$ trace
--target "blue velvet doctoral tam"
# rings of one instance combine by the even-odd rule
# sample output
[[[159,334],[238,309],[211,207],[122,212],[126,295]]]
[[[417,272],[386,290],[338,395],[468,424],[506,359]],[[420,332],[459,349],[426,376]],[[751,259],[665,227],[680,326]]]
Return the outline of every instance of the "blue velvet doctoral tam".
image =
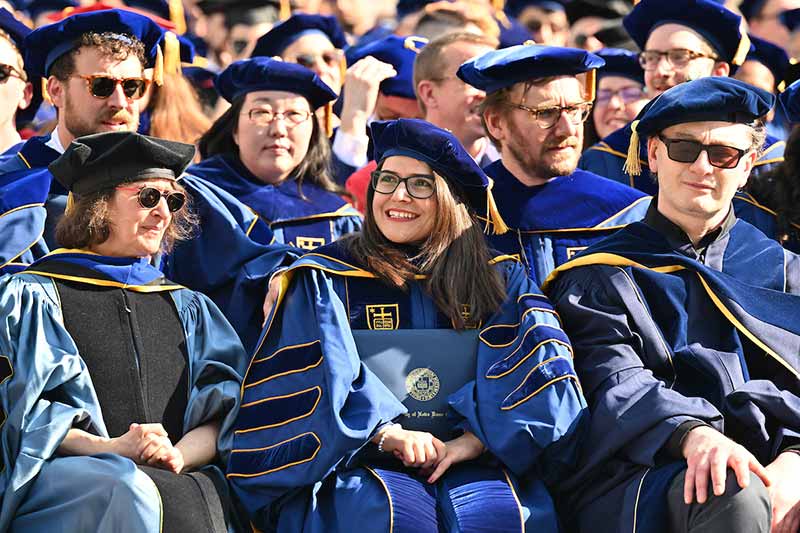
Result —
[[[289,180],[277,186],[266,185],[248,171],[236,156],[214,156],[188,168],[187,173],[202,178],[228,192],[259,215],[269,226],[278,242],[306,250],[310,250],[334,241],[343,235],[361,229],[361,214],[336,194],[309,183],[303,183],[301,196],[295,181]]]
[[[800,309],[800,259],[743,220],[738,221],[706,247],[700,262],[675,250],[662,234],[644,223],[631,224],[559,268],[544,286],[568,329],[575,351],[576,368],[592,411],[590,427],[578,466],[578,473],[559,487],[579,531],[667,531],[666,491],[673,477],[687,466],[666,444],[681,424],[697,420],[707,423],[748,449],[765,466],[787,447],[800,444],[800,326],[796,320]]]
[[[159,532],[162,524],[162,499],[153,481],[129,459],[111,454],[61,457],[56,451],[69,430],[75,426],[102,437],[109,437],[93,381],[74,339],[66,328],[56,280],[67,280],[90,287],[116,288],[136,292],[166,291],[182,326],[188,360],[188,397],[183,418],[184,433],[217,418],[222,422],[217,446],[223,461],[231,449],[231,425],[238,409],[239,389],[246,359],[238,338],[213,304],[204,296],[171,283],[143,259],[109,258],[79,251],[61,251],[50,254],[25,271],[0,278],[0,314],[4,317],[0,329],[0,394],[3,423],[0,432],[2,468],[0,472],[0,529],[7,531],[71,531],[92,530],[134,532]]]
[[[499,311],[481,326],[474,377],[449,397],[454,437],[465,427],[474,433],[489,450],[481,459],[455,465],[433,486],[392,459],[374,460],[375,446],[369,442],[378,427],[403,415],[407,409],[360,360],[352,332],[359,329],[432,329],[453,327],[416,281],[403,290],[389,288],[336,243],[305,255],[282,278],[283,288],[246,375],[227,476],[257,527],[268,531],[340,532],[359,530],[369,523],[369,530],[403,532],[558,531],[559,526],[545,482],[552,483],[564,477],[573,463],[586,406],[573,372],[569,342],[560,327],[558,317],[519,264],[505,255],[492,260],[507,285],[508,296]]]
[[[526,267],[532,279],[540,285],[553,270],[587,247],[627,224],[643,219],[651,199],[641,192],[591,173],[579,170],[567,176],[557,177],[543,185],[528,187],[523,184],[498,160],[484,169],[495,182],[492,190],[500,213],[509,230],[505,235],[488,235],[490,246],[507,254],[517,255]]]

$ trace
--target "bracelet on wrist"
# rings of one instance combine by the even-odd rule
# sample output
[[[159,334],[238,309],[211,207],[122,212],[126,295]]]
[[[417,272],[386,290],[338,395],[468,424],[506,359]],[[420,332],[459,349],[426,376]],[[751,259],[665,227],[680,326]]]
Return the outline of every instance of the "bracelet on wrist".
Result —
[[[393,423],[391,425],[390,423],[382,433],[377,448],[379,453],[383,453],[384,451],[383,446],[388,433],[393,427],[400,426],[399,424]]]

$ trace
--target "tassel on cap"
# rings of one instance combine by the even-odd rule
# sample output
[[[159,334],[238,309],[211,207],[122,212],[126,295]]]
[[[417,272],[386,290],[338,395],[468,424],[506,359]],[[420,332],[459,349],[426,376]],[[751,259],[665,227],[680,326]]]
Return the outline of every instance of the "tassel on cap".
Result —
[[[164,47],[163,68],[164,74],[177,74],[181,73],[180,48],[180,43],[177,37],[174,33],[167,31],[164,35],[163,47]]]
[[[51,98],[47,89],[47,79],[45,78],[41,78],[41,88],[42,96],[43,100],[49,104],[53,105],[52,99]]]
[[[639,158],[639,135],[637,131],[639,120],[634,120],[631,124],[631,136],[625,163],[623,167],[623,171],[632,176],[637,176],[641,174],[641,164]]]
[[[486,191],[487,201],[487,219],[489,222],[486,229],[487,234],[489,230],[490,225],[493,234],[498,235],[505,234],[509,229],[499,212],[494,198],[492,192],[494,182],[490,179],[489,186]]]
[[[157,47],[157,53],[153,73],[153,81],[159,86],[163,86],[164,76],[164,57],[160,44]]]
[[[65,214],[69,214],[74,210],[75,202],[74,196],[72,192],[68,192],[67,199],[65,209]]]
[[[279,5],[279,19],[282,21],[286,21],[291,17],[292,13],[290,0],[280,0]]]
[[[741,30],[742,36],[740,42],[736,52],[731,62],[734,66],[735,65],[739,66],[743,64],[750,50],[751,46],[751,42],[747,34],[746,30]],[[744,18],[742,22],[744,25]]]
[[[586,96],[587,101],[594,102],[596,97],[596,69],[592,69],[586,72],[585,84]]]
[[[333,134],[333,103],[329,102],[325,104],[324,111],[325,132],[327,137],[331,138]]]
[[[175,26],[175,32],[181,35],[185,34],[187,30],[184,10],[182,0],[168,0],[169,16],[170,20]]]
[[[342,84],[344,84],[347,68],[347,61],[346,57],[343,53],[342,55],[339,62],[340,74],[340,79]]]

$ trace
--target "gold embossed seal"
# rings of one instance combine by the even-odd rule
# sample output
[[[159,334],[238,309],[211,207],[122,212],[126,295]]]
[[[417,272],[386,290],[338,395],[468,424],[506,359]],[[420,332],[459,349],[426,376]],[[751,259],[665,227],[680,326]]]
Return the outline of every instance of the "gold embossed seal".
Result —
[[[430,368],[416,368],[410,372],[406,378],[405,383],[406,390],[413,399],[420,401],[430,401],[437,395],[440,389],[440,382],[438,377]]]

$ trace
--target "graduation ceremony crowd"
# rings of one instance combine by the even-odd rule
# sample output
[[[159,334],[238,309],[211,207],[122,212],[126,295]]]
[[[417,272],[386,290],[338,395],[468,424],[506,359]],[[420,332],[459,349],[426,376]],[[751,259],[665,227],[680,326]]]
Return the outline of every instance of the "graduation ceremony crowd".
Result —
[[[0,0],[0,532],[278,532],[797,533],[800,522],[800,127],[800,0],[100,0]]]

